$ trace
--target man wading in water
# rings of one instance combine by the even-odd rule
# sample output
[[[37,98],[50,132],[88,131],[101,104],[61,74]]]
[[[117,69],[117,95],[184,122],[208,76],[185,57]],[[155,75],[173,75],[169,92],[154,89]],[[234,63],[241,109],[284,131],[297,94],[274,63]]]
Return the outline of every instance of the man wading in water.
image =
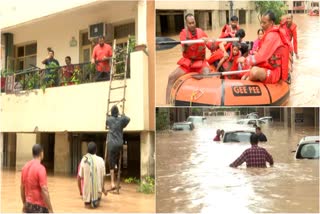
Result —
[[[106,123],[106,129],[109,129],[107,137],[107,144],[108,158],[111,177],[111,188],[106,191],[111,191],[116,190],[115,181],[115,174],[114,170],[118,167],[120,168],[122,166],[117,166],[118,161],[120,153],[123,147],[123,129],[127,126],[130,121],[130,118],[124,115],[119,115],[119,111],[117,106],[116,105],[111,108],[111,116],[107,118]]]

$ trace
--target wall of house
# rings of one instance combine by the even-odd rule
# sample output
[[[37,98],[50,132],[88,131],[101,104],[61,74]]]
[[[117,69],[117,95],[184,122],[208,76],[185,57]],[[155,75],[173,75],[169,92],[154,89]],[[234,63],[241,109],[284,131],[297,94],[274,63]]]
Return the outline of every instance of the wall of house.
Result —
[[[101,82],[51,88],[47,88],[44,94],[41,89],[13,94],[2,94],[2,100],[0,116],[2,124],[2,132],[62,132],[66,131],[73,132],[89,131],[97,132],[101,132],[105,131],[105,127],[106,111],[109,85],[109,81],[105,82]],[[149,87],[148,78],[148,56],[142,51],[131,53],[131,78],[127,80],[127,85],[125,109],[125,114],[131,118],[131,121],[126,129],[128,131],[150,130],[149,117],[149,99],[154,99],[154,94],[149,94],[148,87]],[[112,99],[122,99],[122,90],[117,90],[120,92],[115,92]],[[115,81],[113,86],[122,85],[121,81]]]

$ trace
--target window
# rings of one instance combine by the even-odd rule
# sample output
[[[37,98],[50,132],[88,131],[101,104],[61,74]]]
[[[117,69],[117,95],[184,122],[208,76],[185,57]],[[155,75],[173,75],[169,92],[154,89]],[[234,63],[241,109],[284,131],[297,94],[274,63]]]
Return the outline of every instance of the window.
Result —
[[[23,70],[32,67],[32,65],[36,65],[37,51],[37,43],[30,43],[32,44],[28,44],[20,46],[16,46],[16,55],[15,53],[16,61],[15,70]]]
[[[135,23],[127,23],[129,24],[125,24],[119,25],[114,27],[114,34],[115,38],[123,38],[123,37],[127,38],[129,34],[130,35],[135,35]]]

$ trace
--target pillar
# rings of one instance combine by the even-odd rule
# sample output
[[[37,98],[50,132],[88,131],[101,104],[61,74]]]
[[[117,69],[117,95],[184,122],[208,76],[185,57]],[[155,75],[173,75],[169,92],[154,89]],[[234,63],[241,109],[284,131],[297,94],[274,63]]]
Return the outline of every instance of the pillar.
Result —
[[[161,34],[161,26],[160,15],[156,15],[156,36],[160,36]]]
[[[136,43],[137,45],[146,44],[147,44],[147,11],[146,0],[139,0],[137,3],[136,21],[135,19],[136,26],[136,37],[135,35]]]
[[[219,29],[219,11],[217,10],[212,10],[211,14],[212,20],[212,31],[215,31],[218,27]]]
[[[16,170],[21,170],[25,163],[29,161],[33,158],[32,153],[32,148],[35,143],[36,145],[37,135],[33,133],[17,133],[16,138],[17,136],[16,151]]]
[[[284,124],[284,128],[287,129],[288,127],[288,108],[283,108],[284,112],[283,117]]]
[[[246,16],[246,23],[244,24],[251,24],[252,22],[251,23],[251,18],[250,14],[251,14],[250,10],[245,10]]]
[[[13,167],[15,166],[16,158],[16,134],[14,133],[8,133],[7,144],[7,148],[5,148],[7,151],[7,166],[9,167]]]
[[[54,173],[62,173],[66,174],[71,172],[71,164],[70,145],[68,139],[68,133],[66,132],[62,132],[64,133],[55,133],[55,137],[54,156]]]
[[[290,125],[292,133],[294,133],[295,129],[295,108],[290,108],[291,112],[290,120],[291,118],[290,122]]]
[[[224,26],[226,23],[226,11],[224,10],[220,10],[222,11],[219,11],[220,16],[219,21],[219,26]]]
[[[175,31],[175,22],[174,15],[170,15],[166,16],[168,17],[168,29],[169,33],[174,33]]]
[[[3,134],[4,133],[0,132],[0,167],[3,167],[2,163],[3,165]]]
[[[140,175],[141,179],[146,176],[154,176],[155,174],[155,145],[154,132],[150,131],[145,131],[140,133],[140,156],[141,154],[140,161],[140,167],[141,171]]]

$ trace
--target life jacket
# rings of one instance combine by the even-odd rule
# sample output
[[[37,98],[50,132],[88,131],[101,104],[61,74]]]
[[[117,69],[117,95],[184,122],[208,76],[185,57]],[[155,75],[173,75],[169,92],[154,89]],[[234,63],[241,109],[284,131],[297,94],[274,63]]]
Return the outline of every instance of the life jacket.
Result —
[[[206,46],[204,43],[195,43],[197,44],[193,44],[189,45],[188,49],[183,51],[183,57],[188,58],[192,60],[205,60]],[[193,39],[200,39],[202,36],[203,31],[201,29],[197,28],[196,29],[196,38]],[[188,41],[191,37],[191,32],[188,30],[186,37]],[[184,32],[186,35],[186,29],[183,29],[182,32]]]
[[[233,38],[234,38],[236,33],[240,28],[238,24],[237,27],[235,31],[232,29],[231,25],[226,24],[222,29],[221,33],[219,37],[220,38],[225,38],[229,36]]]
[[[208,60],[207,60],[209,64],[213,64],[216,61],[221,59],[222,57],[223,59],[224,54],[222,50],[220,48],[216,50],[217,51],[212,52],[212,54]],[[230,50],[228,49],[232,50],[232,43],[228,43],[224,45],[226,51]]]
[[[283,45],[279,47],[267,61],[258,65],[259,66],[269,69],[273,69],[277,67],[281,67],[281,79],[285,81],[288,79],[289,68],[291,68],[290,55],[289,57],[291,50],[292,52],[292,46],[290,42],[289,42],[284,29],[276,26],[275,26],[267,33],[265,34],[261,40],[260,44],[264,45],[263,44],[264,40],[266,36],[269,32],[277,32],[278,33],[283,44]]]
[[[295,29],[296,31],[297,25],[294,23],[292,23],[289,28],[287,25],[287,21],[284,19],[285,20],[281,20],[280,24],[280,28],[284,29],[286,31],[284,31],[286,35],[289,42],[291,42],[291,41],[293,37],[293,33],[292,33]]]

